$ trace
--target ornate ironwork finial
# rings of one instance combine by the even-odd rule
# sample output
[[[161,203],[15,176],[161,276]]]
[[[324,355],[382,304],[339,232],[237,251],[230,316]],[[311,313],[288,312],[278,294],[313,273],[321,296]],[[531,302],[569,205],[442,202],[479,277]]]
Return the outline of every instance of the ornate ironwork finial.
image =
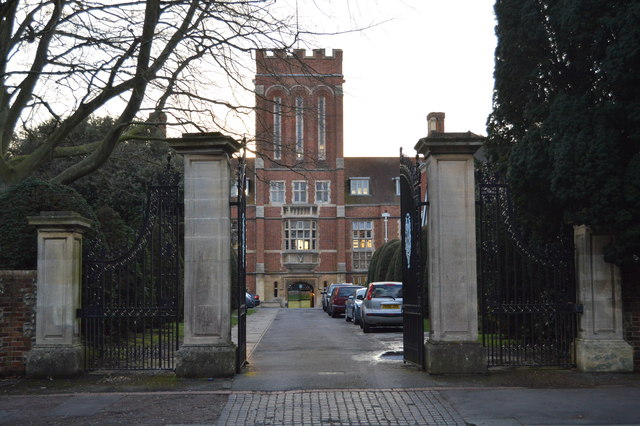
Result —
[[[154,181],[160,186],[174,186],[178,184],[180,176],[180,172],[176,169],[172,162],[173,154],[171,151],[169,151],[166,158],[166,164],[164,170],[158,173]]]

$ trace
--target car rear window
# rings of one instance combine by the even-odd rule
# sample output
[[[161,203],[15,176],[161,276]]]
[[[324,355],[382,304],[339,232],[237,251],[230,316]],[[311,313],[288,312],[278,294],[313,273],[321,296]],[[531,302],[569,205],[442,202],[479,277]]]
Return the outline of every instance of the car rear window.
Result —
[[[355,287],[341,287],[340,286],[338,295],[341,296],[349,296],[355,294],[355,291],[359,288]]]
[[[402,298],[402,285],[397,285],[387,284],[385,285],[374,285],[372,291],[371,296],[374,298],[388,297],[393,298]]]

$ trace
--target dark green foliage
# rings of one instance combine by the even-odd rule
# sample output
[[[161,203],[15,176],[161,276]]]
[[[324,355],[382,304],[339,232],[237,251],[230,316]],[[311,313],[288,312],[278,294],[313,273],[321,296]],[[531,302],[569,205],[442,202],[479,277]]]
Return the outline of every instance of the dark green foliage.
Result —
[[[0,192],[0,270],[10,270],[35,269],[37,257],[37,229],[27,223],[27,217],[39,215],[41,211],[73,211],[93,221],[93,228],[87,233],[86,238],[94,238],[100,235],[98,222],[93,210],[79,193],[67,186],[49,183],[35,178],[29,178],[3,192]]]
[[[386,275],[385,280],[391,281],[403,282],[402,263],[402,255],[401,244],[398,244],[395,249],[391,261],[389,268]]]
[[[374,251],[374,252],[370,261],[368,271],[367,279],[367,283],[370,283],[375,281],[376,270],[379,263],[380,253],[381,255],[381,249],[379,248]]]
[[[165,169],[170,148],[166,142],[155,140],[138,140],[120,142],[108,160],[96,171],[73,182],[71,186],[79,192],[96,211],[104,206],[112,208],[128,226],[137,231],[143,219],[147,196],[147,188],[157,175]],[[86,146],[104,137],[114,124],[116,119],[109,117],[90,117],[78,125],[62,145],[64,148]],[[27,129],[22,137],[16,139],[12,146],[12,154],[15,156],[30,152],[37,146],[56,125],[54,121],[49,121],[31,129]],[[78,161],[77,157],[87,155],[80,152],[76,155],[52,159],[47,165],[36,172],[35,176],[44,180],[50,180]],[[171,164],[179,170],[183,167],[181,159],[174,158]]]
[[[587,224],[597,230],[614,234],[615,242],[608,250],[608,260],[621,264],[640,261],[640,159],[640,25],[640,3],[634,1],[570,0],[560,2],[547,0],[497,0],[495,7],[498,43],[496,50],[494,106],[488,121],[488,149],[490,160],[507,176],[519,209],[519,215],[541,235],[557,233],[559,223]]]
[[[384,244],[378,249],[374,255],[379,251],[375,264],[374,265],[373,258],[370,264],[370,269],[373,268],[373,273],[370,282],[377,281],[382,281],[386,280],[388,270],[392,267],[392,261],[396,251],[399,250],[401,243],[399,239],[393,239]]]
[[[102,117],[90,116],[73,129],[69,135],[59,146],[72,147],[78,147],[90,143],[100,141],[115,124],[115,119],[111,117]],[[22,132],[13,139],[9,151],[10,157],[14,158],[29,154],[42,144],[59,125],[56,120],[51,119],[30,128],[24,128]],[[70,160],[55,159],[55,170],[50,170],[51,162],[46,167],[48,173],[52,174],[61,171],[63,167],[73,164]],[[42,170],[39,174],[43,174]]]
[[[120,216],[117,211],[107,206],[102,206],[96,210],[96,215],[104,235],[104,241],[110,253],[120,253],[128,249],[132,246],[134,239],[134,231],[128,226],[127,226]]]

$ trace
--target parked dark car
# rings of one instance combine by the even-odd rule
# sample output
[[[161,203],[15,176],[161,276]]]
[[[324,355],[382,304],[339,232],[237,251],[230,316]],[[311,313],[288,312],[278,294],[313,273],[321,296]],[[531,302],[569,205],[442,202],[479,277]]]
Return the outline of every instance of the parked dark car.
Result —
[[[252,298],[254,306],[256,306],[256,307],[260,305],[260,300],[259,295],[248,292],[246,293]]]
[[[337,317],[345,312],[345,303],[349,297],[355,295],[355,291],[363,287],[356,285],[342,285],[340,286],[336,286],[332,291],[328,304],[328,314],[333,318]]]
[[[322,305],[323,311],[327,312],[328,314],[328,302],[331,295],[331,293],[336,286],[347,285],[353,285],[350,283],[333,283],[328,286],[325,291],[322,292]]]
[[[253,297],[250,293],[246,292],[245,295],[245,302],[246,308],[252,308],[256,307],[256,305]]]
[[[345,303],[345,320],[348,322],[353,321],[357,326],[360,321],[360,307],[362,303],[367,290],[368,288],[364,287],[357,290],[354,295],[349,297]]]

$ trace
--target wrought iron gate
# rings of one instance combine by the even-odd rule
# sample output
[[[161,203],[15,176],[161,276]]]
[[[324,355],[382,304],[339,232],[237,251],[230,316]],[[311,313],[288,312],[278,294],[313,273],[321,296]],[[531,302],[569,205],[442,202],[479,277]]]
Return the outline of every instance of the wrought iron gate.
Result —
[[[572,238],[560,234],[555,241],[540,243],[530,237],[526,237],[517,224],[508,186],[486,171],[477,173],[478,264],[480,327],[482,343],[488,350],[488,366],[553,366],[570,367],[574,365],[572,349],[576,333],[576,314],[579,310],[575,303],[576,292],[575,287]]]
[[[417,155],[414,163],[404,156],[401,148],[400,155],[401,229],[402,238],[403,292],[403,346],[404,360],[414,363],[425,369],[424,350],[424,316],[422,296],[422,288],[421,233],[421,178]]]
[[[230,203],[236,206],[237,210],[237,279],[236,287],[237,307],[237,333],[236,372],[241,374],[242,368],[246,362],[246,324],[247,310],[245,294],[246,294],[246,179],[246,149],[243,155],[239,160],[237,174],[237,200]]]
[[[99,250],[97,242],[84,261],[83,286],[82,295],[83,307],[78,314],[82,319],[82,332],[85,348],[85,368],[90,370],[101,369],[122,369],[133,370],[174,368],[174,353],[179,347],[182,306],[180,250],[181,237],[179,227],[182,212],[178,184],[179,174],[167,163],[167,169],[148,190],[146,212],[142,228],[133,246],[121,255],[109,260],[104,260],[104,250]]]

